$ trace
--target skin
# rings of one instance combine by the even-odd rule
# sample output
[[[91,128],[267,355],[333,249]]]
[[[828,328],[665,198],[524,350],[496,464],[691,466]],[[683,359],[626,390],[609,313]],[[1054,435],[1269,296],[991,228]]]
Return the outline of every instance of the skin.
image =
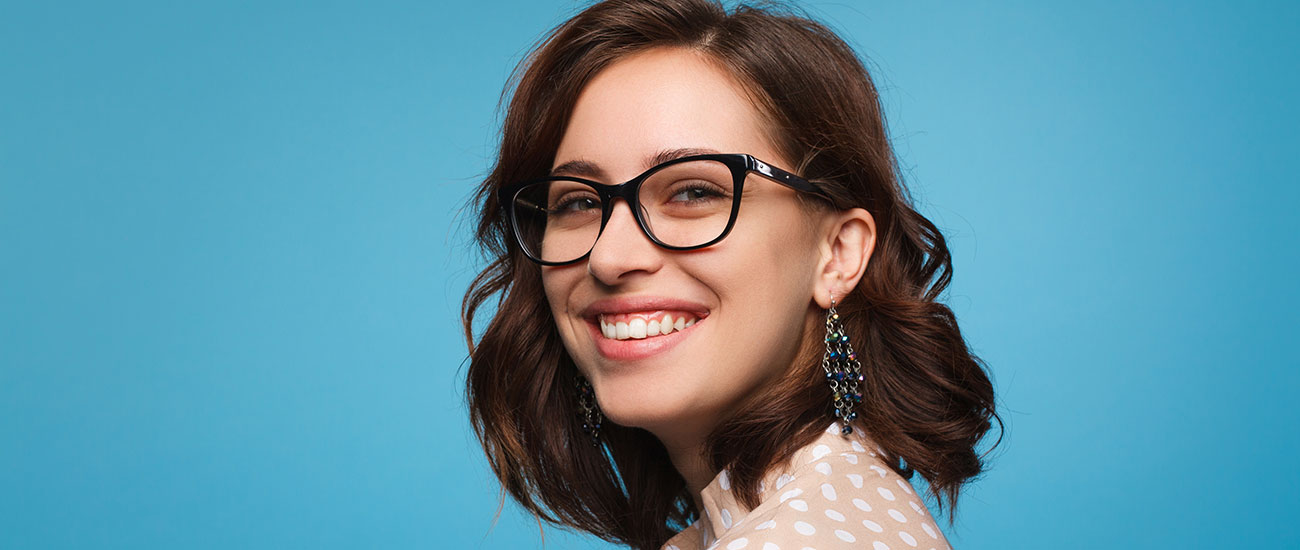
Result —
[[[711,247],[692,251],[671,251],[656,246],[640,231],[626,202],[616,201],[612,216],[587,260],[570,265],[543,268],[544,290],[566,349],[593,386],[602,411],[613,423],[647,429],[662,441],[695,496],[717,475],[700,454],[710,431],[756,389],[791,368],[803,337],[819,338],[826,307],[852,289],[863,274],[875,242],[876,227],[870,214],[862,209],[818,214],[815,219],[795,200],[797,192],[755,174],[748,175],[736,225],[727,238]],[[581,93],[551,167],[579,160],[598,166],[604,183],[623,183],[651,166],[649,158],[664,150],[694,147],[728,153],[747,153],[788,170],[794,168],[765,135],[766,120],[747,98],[742,85],[702,53],[676,48],[655,48],[624,57],[601,71]],[[582,310],[601,298],[648,295],[686,299],[708,308],[708,316],[684,339],[666,351],[635,361],[617,361],[601,357]]]

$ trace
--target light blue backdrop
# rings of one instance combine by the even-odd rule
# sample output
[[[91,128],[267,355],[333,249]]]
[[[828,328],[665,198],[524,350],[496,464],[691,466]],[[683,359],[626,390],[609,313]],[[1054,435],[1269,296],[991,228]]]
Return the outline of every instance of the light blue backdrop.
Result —
[[[438,4],[414,2],[6,3],[0,9],[0,548],[540,548],[539,527],[508,503],[496,523],[497,488],[468,429],[462,393],[464,346],[457,320],[459,299],[476,266],[456,211],[492,159],[499,93],[513,65],[540,34],[578,9],[571,1]],[[950,236],[956,276],[948,297],[972,346],[990,365],[1009,432],[990,470],[963,498],[957,524],[944,529],[960,549],[1298,547],[1300,353],[1297,349],[1298,109],[1297,3],[1170,3],[811,2],[803,4],[871,58],[904,167],[920,208]],[[547,528],[548,548],[609,548],[602,543]]]

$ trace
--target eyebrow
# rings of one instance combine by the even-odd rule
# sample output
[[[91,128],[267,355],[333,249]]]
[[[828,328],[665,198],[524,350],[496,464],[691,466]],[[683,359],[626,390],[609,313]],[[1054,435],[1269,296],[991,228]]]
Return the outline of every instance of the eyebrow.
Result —
[[[550,171],[551,176],[563,175],[605,180],[607,175],[600,166],[593,162],[581,159],[576,159],[564,163],[557,166]],[[683,157],[702,154],[719,154],[717,150],[706,148],[691,147],[687,148],[664,149],[645,158],[642,169],[646,170],[656,165]]]

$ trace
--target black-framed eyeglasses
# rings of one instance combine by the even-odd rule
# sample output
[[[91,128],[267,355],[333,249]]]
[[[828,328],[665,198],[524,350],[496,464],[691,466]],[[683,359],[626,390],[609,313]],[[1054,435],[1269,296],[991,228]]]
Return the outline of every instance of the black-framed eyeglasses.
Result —
[[[751,171],[795,190],[828,197],[817,185],[794,174],[772,166],[747,154],[703,154],[683,157],[659,164],[623,184],[610,185],[578,177],[554,176],[512,184],[500,189],[498,198],[505,209],[515,238],[529,259],[543,265],[562,265],[580,261],[588,256],[612,214],[614,199],[621,198],[627,202],[641,230],[657,245],[670,250],[693,250],[713,245],[725,238],[735,224],[746,175]]]

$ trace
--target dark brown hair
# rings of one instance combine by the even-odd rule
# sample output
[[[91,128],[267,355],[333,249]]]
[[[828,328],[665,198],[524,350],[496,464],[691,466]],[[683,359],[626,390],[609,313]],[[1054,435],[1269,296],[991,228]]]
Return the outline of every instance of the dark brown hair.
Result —
[[[951,522],[960,487],[984,469],[975,448],[997,418],[993,388],[980,360],[968,350],[951,309],[936,301],[951,279],[951,259],[943,237],[935,226],[912,208],[888,140],[876,88],[854,51],[825,26],[781,8],[738,6],[730,12],[712,0],[615,0],[595,4],[553,30],[516,70],[503,126],[498,160],[473,199],[479,215],[476,240],[489,261],[465,294],[461,315],[470,352],[467,392],[471,421],[494,471],[508,493],[540,518],[638,548],[655,549],[698,515],[692,498],[660,442],[647,431],[604,423],[602,447],[591,446],[576,412],[576,368],[564,348],[542,290],[540,268],[523,255],[511,238],[494,191],[503,185],[547,174],[580,90],[601,70],[624,55],[654,47],[680,47],[703,53],[749,88],[754,102],[777,130],[770,138],[785,158],[799,160],[797,172],[828,190],[836,209],[866,208],[877,223],[877,244],[862,280],[837,307],[848,331],[857,341],[866,379],[857,424],[886,450],[886,460],[906,477],[921,473],[941,510],[946,498]],[[756,506],[758,480],[769,469],[812,441],[830,422],[830,396],[821,370],[818,334],[805,334],[798,362],[779,380],[749,398],[709,436],[707,453],[715,469],[729,468],[734,491],[747,506]],[[498,307],[476,345],[473,339],[475,314],[495,295]]]

